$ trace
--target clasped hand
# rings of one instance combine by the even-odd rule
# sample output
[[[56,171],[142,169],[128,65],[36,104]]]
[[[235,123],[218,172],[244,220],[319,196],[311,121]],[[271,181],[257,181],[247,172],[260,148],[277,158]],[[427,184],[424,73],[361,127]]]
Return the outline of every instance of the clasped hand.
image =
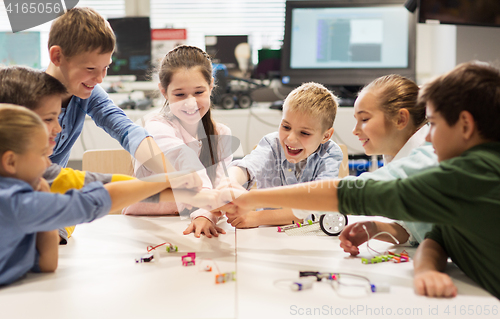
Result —
[[[173,189],[175,201],[183,203],[187,205],[211,211],[223,211],[227,213],[228,217],[232,214],[236,214],[248,211],[243,207],[238,206],[238,198],[248,192],[244,189],[230,188],[225,188],[223,189],[203,189],[199,190],[177,189]]]

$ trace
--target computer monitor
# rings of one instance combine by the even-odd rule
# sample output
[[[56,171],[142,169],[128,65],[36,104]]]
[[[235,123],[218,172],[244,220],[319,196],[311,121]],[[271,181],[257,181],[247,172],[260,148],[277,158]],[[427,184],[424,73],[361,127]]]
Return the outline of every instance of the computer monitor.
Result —
[[[415,79],[415,65],[416,17],[404,7],[404,0],[385,0],[377,1],[355,0],[339,0],[337,1],[287,1],[286,6],[284,42],[282,49],[282,81],[284,85],[296,86],[309,81],[319,82],[331,88],[340,88],[336,93],[356,91],[376,78],[385,75],[394,73]]]
[[[150,21],[149,17],[126,17],[122,18],[113,18],[108,20],[116,36],[116,49],[112,58],[113,62],[108,70],[108,75],[135,75],[138,81],[143,81],[148,80],[148,73],[151,67],[151,34]]]

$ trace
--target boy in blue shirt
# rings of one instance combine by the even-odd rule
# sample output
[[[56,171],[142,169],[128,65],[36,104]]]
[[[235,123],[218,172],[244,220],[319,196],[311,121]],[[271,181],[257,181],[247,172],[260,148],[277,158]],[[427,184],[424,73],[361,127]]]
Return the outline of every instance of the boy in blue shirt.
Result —
[[[10,283],[18,279],[30,270],[38,272],[53,272],[57,268],[59,237],[57,229],[68,225],[92,221],[105,215],[111,210],[117,210],[171,187],[197,188],[202,184],[197,174],[178,174],[175,179],[164,174],[158,175],[148,181],[133,180],[104,184],[97,182],[91,183],[80,190],[70,190],[64,194],[48,193],[49,189],[43,182],[42,175],[51,163],[47,156],[51,150],[47,129],[38,115],[24,107],[7,104],[0,104],[0,286]],[[171,193],[169,199],[174,200]]]
[[[168,162],[161,156],[161,152],[152,138],[143,128],[135,124],[126,116],[124,112],[111,101],[108,95],[99,85],[105,76],[111,61],[111,57],[115,48],[115,36],[108,22],[94,10],[89,8],[78,7],[69,10],[53,22],[50,30],[48,42],[50,62],[46,72],[54,77],[64,84],[68,91],[63,97],[61,113],[59,119],[62,129],[61,133],[57,137],[54,152],[50,157],[53,163],[66,167],[72,146],[80,135],[83,127],[86,114],[90,115],[95,123],[115,139],[138,160],[157,173],[162,173],[173,170]]]
[[[247,210],[264,205],[272,207],[281,206],[305,209],[337,211],[349,214],[377,215],[402,220],[432,222],[434,226],[420,245],[414,257],[414,283],[416,293],[434,297],[454,297],[458,292],[450,277],[444,273],[449,256],[467,276],[500,299],[500,274],[498,270],[500,255],[496,253],[500,239],[500,162],[500,70],[483,63],[471,62],[459,65],[449,72],[425,85],[419,95],[419,103],[425,103],[430,129],[427,139],[433,144],[440,165],[404,179],[386,182],[369,180],[364,182],[343,180],[324,181],[267,190],[253,190],[237,198],[235,202],[239,210]],[[235,210],[229,204],[224,210]]]
[[[237,185],[243,185],[249,188],[256,183],[257,188],[267,188],[320,180],[330,179],[338,177],[339,168],[343,158],[343,154],[339,146],[330,139],[334,131],[333,125],[338,107],[336,97],[321,84],[313,83],[305,83],[291,92],[284,101],[283,110],[283,117],[278,132],[271,133],[263,137],[256,148],[241,160],[234,161],[228,170],[229,179],[221,188],[225,187],[232,182]],[[294,215],[291,209],[283,208],[252,211],[244,214],[227,213],[228,222],[238,228],[255,227],[261,225],[281,225],[303,221]]]

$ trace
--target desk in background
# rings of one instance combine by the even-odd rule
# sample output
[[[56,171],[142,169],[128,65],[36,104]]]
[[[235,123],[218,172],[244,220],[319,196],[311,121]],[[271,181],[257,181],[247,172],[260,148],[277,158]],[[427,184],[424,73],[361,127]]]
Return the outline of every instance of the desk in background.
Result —
[[[276,232],[276,227],[262,227],[235,231],[224,222],[219,222],[228,232],[216,239],[196,238],[192,235],[181,235],[188,222],[175,217],[134,217],[119,215],[109,215],[90,224],[78,225],[67,246],[61,247],[59,269],[53,274],[28,274],[26,278],[6,287],[0,288],[0,318],[98,319],[103,318],[240,318],[388,318],[498,318],[492,312],[494,307],[499,310],[500,302],[471,281],[457,268],[450,265],[449,270],[460,294],[454,299],[438,299],[416,296],[413,291],[412,263],[396,264],[388,262],[377,264],[363,265],[359,258],[352,258],[343,252],[336,237],[318,236],[291,236]],[[312,270],[330,272],[345,272],[364,275],[376,283],[390,284],[390,292],[373,294],[358,298],[340,298],[327,282],[316,282],[311,289],[295,292],[279,282],[285,279],[297,279],[299,270]],[[216,262],[222,272],[236,270],[236,281],[215,285],[215,272],[205,272],[197,266],[181,267],[181,256],[188,252],[197,252],[197,263],[208,258]],[[171,242],[179,247],[179,252],[170,254],[160,247],[159,260],[150,264],[136,264],[134,259],[145,253],[147,246],[166,242]],[[374,241],[372,247],[381,250],[391,245]],[[350,223],[366,218],[350,216]],[[361,247],[362,255],[369,256],[366,247]],[[415,250],[405,247],[412,255]],[[468,315],[471,310],[475,315]]]

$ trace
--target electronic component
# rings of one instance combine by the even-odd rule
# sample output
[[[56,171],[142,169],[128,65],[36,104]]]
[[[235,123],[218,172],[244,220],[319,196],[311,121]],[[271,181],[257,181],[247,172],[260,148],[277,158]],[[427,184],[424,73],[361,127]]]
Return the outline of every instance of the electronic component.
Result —
[[[299,291],[312,288],[312,287],[314,280],[315,279],[307,278],[302,278],[299,280],[295,281],[290,284],[290,289],[294,291]]]
[[[316,271],[299,271],[299,277],[307,277],[312,276],[316,277],[317,282],[318,281],[320,281],[323,279],[331,280],[335,280],[336,278],[336,273],[324,273]]]
[[[154,260],[154,256],[153,253],[147,253],[141,257],[136,259],[136,263],[150,262]]]
[[[212,271],[212,267],[210,265],[206,265],[203,267],[204,271],[211,272]]]
[[[194,266],[195,264],[196,253],[192,252],[190,253],[186,253],[188,254],[181,257],[183,267],[184,266]]]
[[[285,233],[290,236],[312,236],[323,235],[323,233],[321,230],[318,222],[314,222],[310,224],[301,224],[301,227],[288,229],[285,230]]]
[[[168,243],[166,247],[166,251],[170,253],[171,252],[176,252],[178,251],[178,247],[170,243]]]
[[[177,246],[172,244],[173,243],[165,242],[164,243],[154,246],[149,246],[147,247],[147,251],[150,252],[161,246],[166,245],[166,251],[170,253],[171,252],[176,252],[178,251],[178,247]]]
[[[215,280],[216,284],[228,282],[226,281],[235,281],[236,279],[236,277],[235,272],[226,272],[228,273],[223,273],[216,275]]]
[[[408,262],[410,259],[408,254],[405,250],[399,254],[397,254],[390,252],[389,251],[387,255],[382,255],[376,256],[370,259],[366,258],[361,258],[362,263],[365,264],[374,264],[388,261],[392,261],[391,260],[395,263],[397,263]]]
[[[377,283],[377,284],[370,282],[369,278],[361,275],[346,273],[333,273],[313,271],[299,271],[299,277],[315,277],[317,281],[321,281],[324,279],[330,280],[334,289],[340,294],[344,294],[347,290],[356,291],[355,295],[356,294],[364,295],[363,291],[380,292],[389,292],[390,288],[389,284],[385,283]],[[298,286],[293,288],[298,290],[306,289],[309,287],[302,287]]]
[[[311,225],[313,222],[309,220],[307,223],[296,223],[289,225],[285,226],[281,226],[277,227],[277,231],[279,232],[283,232],[287,230],[298,228],[302,227],[306,225]]]
[[[377,284],[371,283],[370,286],[371,286],[371,290],[373,293],[377,293],[390,292],[390,285],[387,283],[375,283]]]

